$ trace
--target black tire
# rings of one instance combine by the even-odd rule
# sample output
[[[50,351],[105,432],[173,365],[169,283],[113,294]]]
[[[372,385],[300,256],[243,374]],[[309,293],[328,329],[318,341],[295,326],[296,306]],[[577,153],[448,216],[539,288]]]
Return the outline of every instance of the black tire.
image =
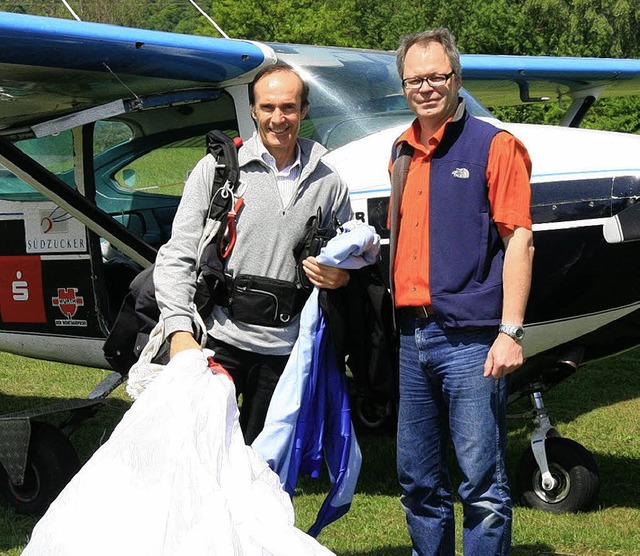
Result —
[[[531,446],[524,452],[517,469],[517,483],[522,502],[525,506],[553,513],[561,513],[586,511],[592,508],[596,501],[599,489],[599,474],[596,462],[590,452],[577,442],[566,438],[553,437],[546,439],[545,445],[549,469],[557,484],[551,491],[543,490],[541,473],[535,460]]]
[[[374,434],[381,433],[385,433],[395,429],[396,419],[393,404],[391,401],[384,403],[379,403],[366,396],[358,395],[352,398],[352,418],[355,428],[358,432]]]
[[[80,462],[77,454],[69,439],[56,426],[43,422],[31,422],[31,433],[23,486],[13,485],[4,469],[0,464],[0,495],[17,513],[38,516],[43,515],[52,502],[80,468]]]

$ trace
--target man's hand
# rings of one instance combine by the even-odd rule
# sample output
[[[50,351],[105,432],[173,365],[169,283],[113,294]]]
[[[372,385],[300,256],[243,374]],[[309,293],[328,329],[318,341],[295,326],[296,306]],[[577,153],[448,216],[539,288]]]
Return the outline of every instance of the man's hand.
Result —
[[[179,352],[189,349],[196,349],[200,350],[202,349],[199,343],[198,343],[190,332],[182,331],[172,333],[169,339],[170,343],[170,360]]]
[[[348,271],[334,267],[325,265],[318,263],[315,257],[309,257],[302,261],[303,268],[307,276],[312,284],[320,288],[331,289],[336,289],[346,285],[349,281],[350,276]]]
[[[484,368],[484,376],[498,379],[509,374],[521,366],[524,363],[522,346],[512,338],[505,334],[499,333],[488,353]]]

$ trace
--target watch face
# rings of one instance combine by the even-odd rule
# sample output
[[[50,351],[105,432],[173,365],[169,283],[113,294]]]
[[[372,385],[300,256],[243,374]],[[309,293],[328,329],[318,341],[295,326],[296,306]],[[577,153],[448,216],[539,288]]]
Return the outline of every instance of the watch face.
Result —
[[[507,325],[501,324],[499,328],[500,332],[502,332],[506,334],[517,341],[521,341],[524,336],[524,328],[521,326],[511,325]]]

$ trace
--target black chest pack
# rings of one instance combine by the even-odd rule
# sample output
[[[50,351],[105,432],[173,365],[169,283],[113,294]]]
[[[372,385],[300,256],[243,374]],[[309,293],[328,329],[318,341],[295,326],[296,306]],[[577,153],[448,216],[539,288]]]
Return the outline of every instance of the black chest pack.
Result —
[[[295,280],[291,282],[257,275],[240,274],[232,279],[227,276],[228,299],[224,302],[218,301],[218,303],[227,307],[230,315],[235,320],[249,324],[266,327],[284,327],[290,324],[292,319],[300,313],[313,288],[303,269],[302,261],[310,256],[316,256],[324,245],[336,234],[338,224],[334,214],[331,226],[322,227],[322,212],[319,206],[316,214],[310,217],[305,226],[302,236],[292,251],[296,264]]]

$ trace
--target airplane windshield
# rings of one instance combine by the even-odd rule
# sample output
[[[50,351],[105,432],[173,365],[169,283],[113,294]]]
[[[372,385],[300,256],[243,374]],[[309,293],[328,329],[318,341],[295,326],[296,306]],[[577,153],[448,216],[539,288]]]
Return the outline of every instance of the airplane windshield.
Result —
[[[295,68],[310,84],[310,110],[301,127],[301,135],[315,139],[331,150],[384,129],[400,125],[407,125],[415,118],[405,102],[395,64],[395,52],[369,51],[355,49],[298,45],[271,44],[279,59]],[[491,113],[464,89],[460,93],[467,99],[467,106],[471,114],[482,117],[492,117]]]

